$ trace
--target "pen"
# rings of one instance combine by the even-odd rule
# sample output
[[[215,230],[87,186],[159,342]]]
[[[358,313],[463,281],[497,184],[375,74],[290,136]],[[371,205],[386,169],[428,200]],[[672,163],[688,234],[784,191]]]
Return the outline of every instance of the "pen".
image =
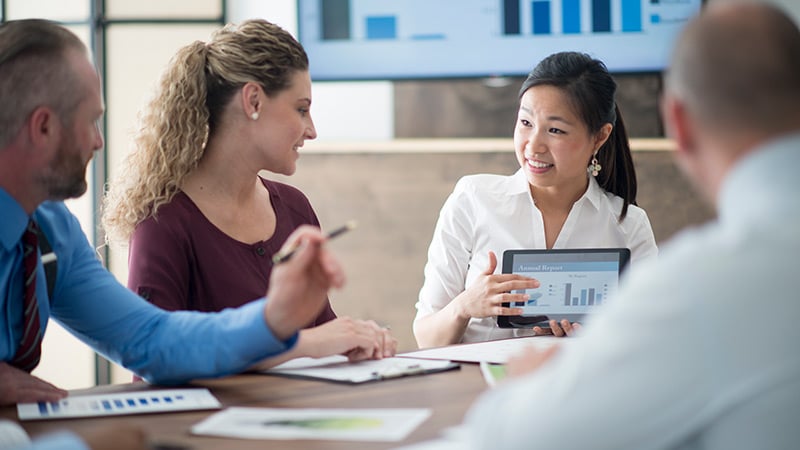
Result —
[[[415,364],[407,366],[393,366],[385,368],[383,370],[371,372],[374,380],[383,380],[405,376],[425,373],[425,369],[419,364]]]
[[[272,259],[274,264],[279,264],[288,261],[296,251],[298,247],[297,245],[290,247],[275,254]],[[326,238],[329,240],[355,228],[358,222],[351,220],[344,225],[326,234]]]

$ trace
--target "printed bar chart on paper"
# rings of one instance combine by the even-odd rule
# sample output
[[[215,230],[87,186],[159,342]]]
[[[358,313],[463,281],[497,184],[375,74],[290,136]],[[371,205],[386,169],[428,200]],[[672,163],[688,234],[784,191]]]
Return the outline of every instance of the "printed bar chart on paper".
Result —
[[[85,395],[69,396],[56,402],[21,403],[17,405],[19,420],[33,420],[88,417],[122,415],[197,410],[217,409],[221,408],[221,404],[208,389],[193,389],[152,390],[111,394]]]

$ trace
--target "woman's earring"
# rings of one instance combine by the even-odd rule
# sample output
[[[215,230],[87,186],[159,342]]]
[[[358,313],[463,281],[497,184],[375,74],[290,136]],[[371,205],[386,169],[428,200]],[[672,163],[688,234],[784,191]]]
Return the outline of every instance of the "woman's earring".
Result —
[[[599,164],[595,154],[592,159],[590,164],[587,168],[587,172],[591,173],[593,177],[597,177],[599,173],[602,169],[602,166]]]
[[[254,121],[258,120],[259,116],[258,112],[253,112],[250,117]]]

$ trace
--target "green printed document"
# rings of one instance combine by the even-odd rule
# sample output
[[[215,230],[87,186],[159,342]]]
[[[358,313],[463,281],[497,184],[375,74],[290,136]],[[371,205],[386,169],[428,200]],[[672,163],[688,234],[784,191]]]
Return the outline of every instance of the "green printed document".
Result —
[[[507,376],[507,369],[505,364],[497,364],[482,362],[480,364],[481,371],[488,385],[493,387]]]
[[[232,407],[211,416],[192,427],[192,434],[251,439],[272,439],[281,440],[302,439],[325,440],[375,441],[396,442],[404,439],[432,414],[430,409],[396,408],[376,409],[307,409]]]

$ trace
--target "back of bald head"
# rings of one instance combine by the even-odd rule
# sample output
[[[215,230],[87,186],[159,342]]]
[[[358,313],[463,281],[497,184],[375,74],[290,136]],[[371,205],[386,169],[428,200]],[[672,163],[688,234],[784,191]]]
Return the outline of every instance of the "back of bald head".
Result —
[[[734,133],[740,131],[774,134],[800,129],[800,31],[792,19],[776,7],[763,3],[714,3],[686,26],[675,48],[666,79],[666,92],[681,99],[700,125]]]

